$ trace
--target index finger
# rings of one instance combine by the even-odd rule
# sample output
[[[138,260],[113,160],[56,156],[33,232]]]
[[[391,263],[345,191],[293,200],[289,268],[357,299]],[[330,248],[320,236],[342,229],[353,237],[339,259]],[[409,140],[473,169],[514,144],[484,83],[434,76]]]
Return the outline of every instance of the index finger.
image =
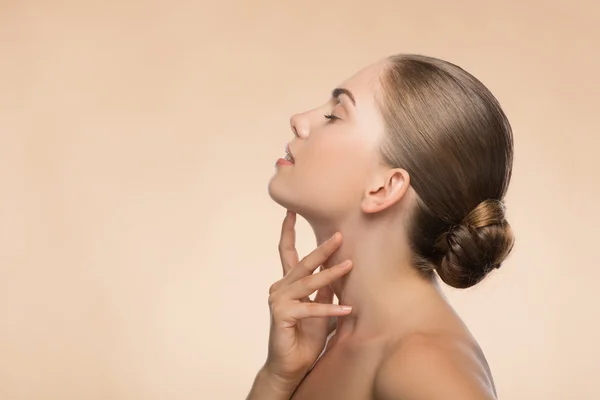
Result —
[[[295,245],[295,228],[296,214],[293,212],[288,210],[282,224],[280,240],[278,248],[284,276],[288,274],[290,270],[298,264],[299,257]]]
[[[310,275],[330,257],[339,247],[342,241],[342,233],[336,232],[332,237],[318,247],[301,260],[297,266],[286,276],[286,280],[291,283],[306,276]]]

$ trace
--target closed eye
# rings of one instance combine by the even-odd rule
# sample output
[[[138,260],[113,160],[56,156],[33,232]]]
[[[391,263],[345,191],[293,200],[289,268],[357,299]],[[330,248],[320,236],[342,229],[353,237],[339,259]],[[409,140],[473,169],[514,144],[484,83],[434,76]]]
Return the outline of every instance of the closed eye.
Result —
[[[330,114],[326,114],[326,115],[323,116],[331,122],[332,122],[336,120],[339,120],[340,118],[334,115]]]

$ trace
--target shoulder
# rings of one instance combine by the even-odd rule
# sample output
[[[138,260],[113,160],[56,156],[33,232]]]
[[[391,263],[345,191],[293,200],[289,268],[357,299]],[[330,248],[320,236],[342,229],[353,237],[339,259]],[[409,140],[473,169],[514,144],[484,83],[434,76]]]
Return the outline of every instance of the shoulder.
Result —
[[[458,340],[442,336],[426,334],[413,334],[392,347],[377,371],[374,387],[374,400],[381,400],[492,400],[496,399],[492,385],[480,360],[467,346]]]

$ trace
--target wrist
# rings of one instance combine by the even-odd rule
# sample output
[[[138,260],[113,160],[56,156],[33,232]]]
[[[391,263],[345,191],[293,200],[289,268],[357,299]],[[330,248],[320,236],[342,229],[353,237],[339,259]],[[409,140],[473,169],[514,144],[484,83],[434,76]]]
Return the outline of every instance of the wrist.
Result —
[[[280,375],[273,371],[265,364],[260,370],[258,374],[260,378],[269,383],[273,388],[279,392],[292,394],[292,393],[300,383],[303,377],[285,377]]]
[[[264,365],[257,373],[253,386],[246,400],[289,400],[301,380],[286,379],[271,371]]]

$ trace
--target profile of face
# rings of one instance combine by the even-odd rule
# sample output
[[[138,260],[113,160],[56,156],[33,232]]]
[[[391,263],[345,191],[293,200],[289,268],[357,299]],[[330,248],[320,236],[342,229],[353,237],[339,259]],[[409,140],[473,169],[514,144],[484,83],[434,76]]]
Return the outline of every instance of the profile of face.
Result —
[[[380,62],[363,69],[342,83],[332,91],[331,96],[326,102],[315,108],[292,116],[290,122],[294,138],[286,147],[292,158],[291,164],[279,160],[276,166],[276,171],[269,183],[269,194],[273,200],[287,209],[294,211],[309,220],[315,220],[334,224],[360,211],[365,194],[373,186],[370,181],[377,170],[382,167],[379,145],[384,133],[384,121],[376,101],[376,94],[379,89],[379,80],[384,64]]]
[[[285,208],[302,216],[314,227],[315,223],[330,229],[340,230],[345,221],[356,221],[365,214],[383,216],[382,210],[398,210],[413,257],[413,263],[426,275],[435,270],[447,284],[463,288],[476,284],[492,270],[498,268],[512,249],[514,236],[505,216],[504,198],[512,175],[513,147],[512,128],[498,101],[483,83],[462,68],[447,61],[421,55],[398,54],[363,69],[342,83],[322,105],[291,117],[291,126],[294,137],[287,147],[293,162],[279,160],[268,189],[272,199]]]

